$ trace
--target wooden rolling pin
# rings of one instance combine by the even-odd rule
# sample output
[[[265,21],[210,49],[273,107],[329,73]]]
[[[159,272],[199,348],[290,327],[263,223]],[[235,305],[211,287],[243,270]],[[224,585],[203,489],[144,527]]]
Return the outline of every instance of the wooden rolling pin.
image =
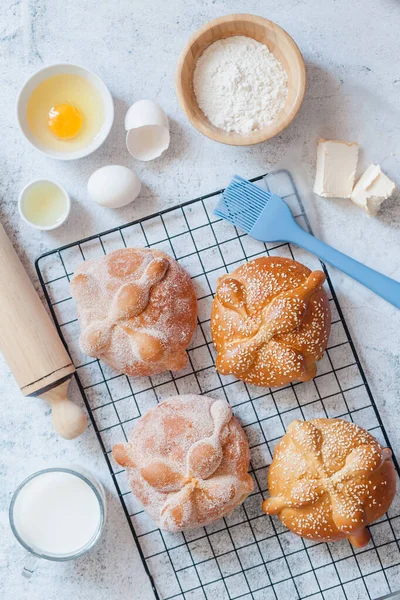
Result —
[[[43,398],[51,405],[53,426],[59,435],[67,439],[71,439],[81,434],[86,428],[87,418],[83,410],[67,398],[67,390],[70,379],[75,370],[70,358],[57,332],[3,228],[0,223],[0,349],[24,396],[34,396]]]

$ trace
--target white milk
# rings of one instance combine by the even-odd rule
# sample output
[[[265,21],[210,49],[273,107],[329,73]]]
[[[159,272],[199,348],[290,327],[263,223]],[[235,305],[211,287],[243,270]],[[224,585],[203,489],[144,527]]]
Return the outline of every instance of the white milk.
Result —
[[[63,556],[76,553],[86,546],[99,530],[101,519],[101,512],[99,502],[94,492],[86,482],[77,476],[66,472],[46,472],[29,481],[20,491],[16,499],[13,512],[15,528],[23,541],[36,552],[46,554]]]

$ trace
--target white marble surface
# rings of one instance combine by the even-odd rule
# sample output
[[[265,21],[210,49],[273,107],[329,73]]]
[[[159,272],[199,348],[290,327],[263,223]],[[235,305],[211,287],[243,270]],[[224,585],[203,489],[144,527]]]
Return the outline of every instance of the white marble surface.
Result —
[[[0,218],[32,277],[34,260],[41,252],[223,186],[235,171],[248,178],[263,173],[292,151],[308,175],[313,176],[317,136],[334,137],[358,141],[362,147],[362,163],[377,160],[397,182],[400,157],[400,75],[398,67],[400,18],[400,6],[397,0],[366,1],[362,0],[169,0],[113,0],[1,0],[0,11]],[[64,442],[52,432],[48,408],[41,400],[23,399],[4,362],[0,358],[0,391],[2,411],[0,435],[0,597],[5,599],[54,600],[101,598],[145,600],[152,597],[92,428],[76,441]],[[226,148],[205,138],[192,129],[179,108],[174,90],[174,72],[178,54],[191,32],[211,18],[232,12],[249,12],[269,17],[287,29],[300,46],[307,64],[308,89],[302,110],[292,126],[271,142],[252,148]],[[95,551],[75,563],[43,564],[30,582],[19,576],[24,554],[9,532],[7,511],[12,492],[24,477],[47,464],[80,463],[99,475],[108,489],[109,515],[105,536]],[[83,64],[99,73],[108,85],[115,99],[116,115],[114,127],[105,145],[89,158],[69,163],[51,161],[33,150],[20,135],[15,120],[16,93],[26,78],[44,64],[66,61]],[[400,453],[399,417],[400,377],[399,331],[400,312],[346,277],[332,270],[334,284],[380,410],[398,457]],[[326,241],[400,281],[400,204],[398,194],[385,205],[378,219],[370,219],[347,201],[331,201],[311,197],[307,200],[315,231]],[[170,116],[172,137],[171,148],[161,159],[145,165],[131,160],[124,147],[123,117],[129,104],[143,97],[156,99]],[[39,233],[18,220],[17,199],[19,191],[31,178],[52,177],[64,184],[74,198],[72,215],[67,225],[53,233]],[[135,204],[111,213],[90,204],[84,191],[91,171],[110,162],[132,166],[143,180],[143,193]]]

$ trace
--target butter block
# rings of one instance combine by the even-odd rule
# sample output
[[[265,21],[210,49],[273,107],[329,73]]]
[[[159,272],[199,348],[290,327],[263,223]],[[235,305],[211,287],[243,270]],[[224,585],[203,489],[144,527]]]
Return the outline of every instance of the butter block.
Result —
[[[322,138],[318,140],[317,157],[317,167],[314,188],[314,192],[318,195],[327,198],[350,198],[353,189],[358,159],[359,145],[354,142],[348,143],[343,141],[333,140],[326,140]]]
[[[369,214],[375,216],[378,212],[382,203],[392,195],[396,185],[382,170],[380,165],[371,164],[366,170],[356,184],[351,195],[351,200]]]

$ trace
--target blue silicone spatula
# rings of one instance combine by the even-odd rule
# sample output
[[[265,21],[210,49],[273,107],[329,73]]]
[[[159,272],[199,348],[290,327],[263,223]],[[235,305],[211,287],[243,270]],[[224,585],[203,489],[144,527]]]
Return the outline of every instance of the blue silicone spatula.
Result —
[[[263,242],[289,242],[297,244],[326,262],[336,267],[400,309],[400,283],[368,267],[331,247],[304,230],[298,225],[293,216],[289,207],[281,197],[261,189],[245,179],[235,175],[228,187],[226,188],[214,213],[248,233],[252,237]]]

